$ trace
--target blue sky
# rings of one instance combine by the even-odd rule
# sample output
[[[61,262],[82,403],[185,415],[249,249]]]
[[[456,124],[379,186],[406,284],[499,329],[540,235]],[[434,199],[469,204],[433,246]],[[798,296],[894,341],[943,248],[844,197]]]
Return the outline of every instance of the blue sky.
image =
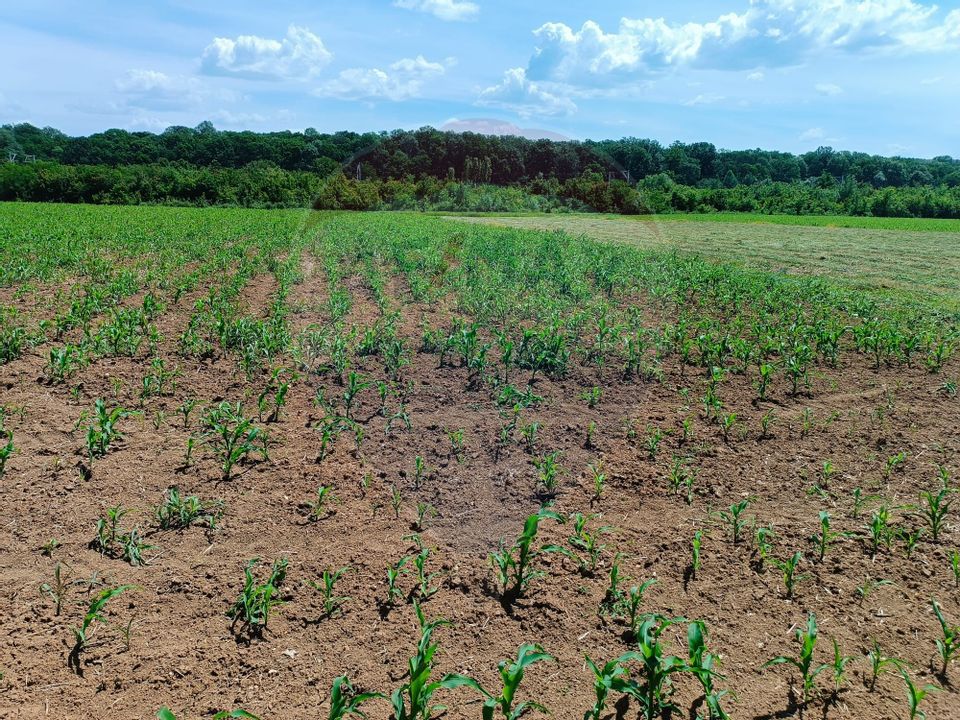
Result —
[[[222,129],[377,130],[426,126],[536,128],[573,138],[650,137],[666,142],[707,140],[725,148],[761,147],[801,152],[822,145],[886,154],[960,156],[960,0],[934,4],[917,0],[770,0],[547,2],[504,2],[497,0],[206,1],[4,0],[0,15],[0,123],[26,121],[80,135],[113,127],[159,131],[172,124],[195,125],[206,118]]]

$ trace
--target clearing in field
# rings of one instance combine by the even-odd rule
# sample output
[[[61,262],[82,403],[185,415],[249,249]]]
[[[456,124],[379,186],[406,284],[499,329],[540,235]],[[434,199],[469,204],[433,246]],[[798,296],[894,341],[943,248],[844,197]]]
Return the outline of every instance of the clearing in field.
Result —
[[[960,313],[960,221],[873,218],[725,215],[608,216],[559,214],[530,216],[479,216],[460,219],[517,228],[555,230],[609,242],[625,243],[645,249],[689,253],[720,262],[730,262],[781,274],[826,276],[842,282],[846,285],[878,293],[878,299],[893,295]]]
[[[560,720],[680,717],[912,717],[908,696],[931,718],[955,717],[960,683],[960,543],[955,496],[960,445],[958,325],[934,306],[956,310],[955,249],[939,234],[855,230],[552,218],[508,221],[563,226],[574,233],[508,228],[404,214],[314,214],[246,210],[0,205],[0,516],[6,539],[0,546],[0,715],[6,718],[153,717],[162,706],[182,720],[241,708],[263,719],[334,717],[348,687],[393,698],[351,696],[371,718],[430,718],[442,704],[451,718],[517,717],[522,702],[539,702]]]

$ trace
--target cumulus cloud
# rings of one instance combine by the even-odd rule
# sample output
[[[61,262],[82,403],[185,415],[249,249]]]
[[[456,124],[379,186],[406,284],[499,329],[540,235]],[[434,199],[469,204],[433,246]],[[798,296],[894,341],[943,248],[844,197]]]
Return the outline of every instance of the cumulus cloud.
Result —
[[[826,134],[822,127],[813,127],[800,134],[798,138],[801,141],[808,141],[821,140],[825,138]]]
[[[253,35],[242,35],[235,38],[216,37],[205,49],[201,61],[201,70],[207,74],[243,77],[253,79],[306,79],[315,75],[329,63],[334,55],[326,49],[321,39],[307,28],[290,25],[284,38],[280,40],[265,38]]]
[[[337,77],[324,83],[314,91],[316,95],[344,99],[359,99],[401,101],[420,97],[425,80],[443,75],[447,65],[454,63],[453,59],[449,59],[443,63],[429,61],[419,54],[416,58],[404,58],[390,65],[387,70],[376,68],[352,68],[341,71]]]
[[[571,98],[551,92],[528,78],[524,68],[514,68],[506,71],[500,83],[482,90],[477,101],[478,105],[512,110],[522,117],[568,115],[578,110]]]
[[[462,21],[474,19],[479,13],[479,7],[476,3],[460,0],[395,0],[394,6],[405,9],[409,9],[431,14],[442,20],[451,21]]]
[[[196,78],[167,74],[159,71],[143,69],[132,69],[114,83],[116,89],[123,97],[122,106],[161,111],[177,110],[196,106],[208,101],[227,102],[234,102],[241,98],[238,94],[223,90],[215,90],[207,88]]]
[[[670,23],[664,18],[622,18],[616,32],[605,32],[597,22],[587,20],[578,31],[557,21],[545,24],[533,32],[538,44],[527,68],[530,79],[576,83],[609,75],[649,73],[683,65],[728,70],[795,64],[816,51],[859,52],[866,50],[909,52],[934,52],[960,48],[960,10],[953,11],[941,19],[937,6],[909,0],[751,0],[744,11],[728,13],[707,22]]]
[[[558,141],[568,141],[572,139],[565,135],[544,129],[520,127],[510,122],[489,118],[477,118],[467,119],[451,118],[440,127],[441,130],[463,133],[470,132],[486,135],[501,136],[517,136],[532,140],[543,139]]]

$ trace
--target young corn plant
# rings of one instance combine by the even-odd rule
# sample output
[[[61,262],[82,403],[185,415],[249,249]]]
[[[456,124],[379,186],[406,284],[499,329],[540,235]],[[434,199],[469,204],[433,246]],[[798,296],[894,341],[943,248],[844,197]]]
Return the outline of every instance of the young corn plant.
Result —
[[[447,620],[439,619],[427,622],[419,605],[416,601],[414,605],[421,630],[421,635],[416,654],[408,660],[408,681],[392,692],[390,700],[393,708],[393,720],[430,720],[437,712],[441,712],[446,708],[433,704],[433,698],[438,690],[460,687],[467,684],[462,676],[448,675],[439,680],[431,680],[435,653],[440,645],[433,641],[433,634],[437,628],[450,624]]]
[[[592,478],[594,491],[591,499],[591,503],[599,502],[605,487],[607,477],[603,470],[603,461],[600,460],[595,463],[589,464],[588,469]]]
[[[638,673],[637,685],[630,694],[639,701],[643,720],[655,720],[677,709],[671,700],[673,689],[671,679],[674,674],[690,672],[689,666],[681,658],[668,654],[660,637],[672,626],[686,621],[682,618],[667,618],[656,615],[648,615],[635,627],[635,633],[641,667]]]
[[[774,557],[767,558],[781,572],[786,592],[786,598],[792,600],[794,596],[795,585],[808,576],[796,574],[800,564],[803,560],[802,552],[798,551],[784,561]]]
[[[851,663],[855,662],[855,658],[851,656],[843,656],[836,639],[833,639],[833,661],[830,666],[831,671],[834,683],[834,688],[833,692],[834,696],[838,695],[846,681],[846,676],[847,668]]]
[[[936,646],[942,663],[941,672],[941,676],[945,678],[948,667],[954,657],[960,654],[960,626],[951,626],[945,618],[939,605],[935,600],[931,600],[931,604],[935,615],[941,627],[943,637],[936,639]]]
[[[0,422],[0,478],[3,477],[7,463],[14,453],[15,449],[13,435],[12,431],[4,429]]]
[[[796,668],[800,674],[802,683],[802,700],[804,704],[808,702],[811,694],[815,687],[816,677],[830,666],[824,664],[816,665],[814,661],[814,653],[818,636],[818,629],[815,614],[809,613],[806,629],[796,629],[796,638],[800,645],[800,652],[796,658],[781,656],[776,657],[766,662],[762,667],[766,668],[775,665],[788,664]]]
[[[539,662],[552,662],[556,659],[545,652],[541,646],[536,644],[525,644],[519,647],[516,661],[503,660],[497,665],[503,686],[497,695],[483,688],[475,679],[463,675],[452,676],[460,679],[462,686],[469,687],[477,691],[485,698],[481,711],[481,720],[494,720],[496,715],[504,720],[518,720],[528,713],[535,710],[544,714],[550,713],[541,703],[530,700],[515,703],[517,692],[526,672],[527,668]]]
[[[225,401],[215,408],[208,411],[203,420],[204,431],[201,438],[217,459],[222,471],[222,479],[226,481],[230,480],[235,465],[250,453],[259,452],[264,460],[267,456],[266,449],[266,434],[254,425],[252,419],[244,417],[241,402],[233,405]]]
[[[330,711],[328,715],[328,720],[343,720],[352,716],[363,719],[367,716],[360,709],[362,705],[374,699],[386,699],[385,695],[375,692],[357,693],[345,674],[334,679],[330,694]]]
[[[236,634],[238,622],[240,626],[239,632],[246,632],[251,637],[260,637],[267,626],[271,610],[283,602],[277,595],[286,573],[287,561],[283,559],[275,560],[267,581],[258,584],[251,571],[260,559],[251,559],[244,569],[245,577],[244,584],[236,601],[226,614],[233,621],[231,628]]]
[[[734,544],[739,544],[744,530],[749,524],[749,520],[745,514],[750,502],[748,498],[737,503],[733,504],[726,510],[717,511],[715,514],[720,520],[728,526],[731,535],[731,539]]]
[[[719,662],[718,656],[708,651],[706,644],[706,626],[702,621],[688,623],[687,640],[689,658],[687,662],[687,670],[698,679],[703,690],[704,703],[707,707],[709,720],[730,720],[730,716],[721,705],[721,700],[730,693],[726,690],[720,690],[715,687],[714,681],[726,679],[717,669]]]
[[[222,711],[217,713],[212,716],[212,720],[229,720],[233,719],[246,720],[259,720],[261,719],[247,711],[240,709],[236,709],[231,711]],[[156,714],[157,720],[178,720],[173,712],[167,707],[162,707]]]
[[[413,557],[413,564],[417,579],[417,592],[422,601],[430,598],[440,590],[440,586],[431,587],[432,580],[441,572],[437,571],[430,573],[426,572],[426,563],[430,554],[430,550],[426,547],[422,547],[419,553]]]
[[[162,503],[153,510],[159,528],[163,530],[184,530],[196,523],[200,523],[213,530],[223,514],[223,505],[222,501],[205,502],[196,496],[184,496],[177,487],[171,487],[167,492]]]
[[[307,503],[308,519],[312,522],[316,522],[332,515],[337,511],[329,505],[336,500],[331,486],[320,486],[317,491],[315,499]]]
[[[72,584],[63,576],[61,563],[58,562],[55,567],[52,583],[42,583],[39,588],[40,593],[47,596],[53,601],[55,610],[55,616],[60,616],[63,604],[66,597]]]
[[[402,600],[405,595],[397,583],[403,571],[403,567],[410,558],[410,556],[403,556],[396,564],[387,566],[387,596],[385,601],[382,606],[388,609],[393,607],[397,601]]]
[[[313,581],[308,581],[309,585],[315,589],[321,592],[323,601],[323,618],[331,618],[336,613],[340,612],[342,605],[353,598],[346,596],[335,596],[335,586],[342,576],[353,569],[348,566],[335,570],[325,569],[322,574],[320,583]]]
[[[585,656],[585,660],[594,677],[594,685],[595,701],[593,706],[584,713],[584,720],[601,720],[607,705],[608,698],[611,692],[615,692],[633,696],[637,690],[637,684],[631,679],[627,664],[641,659],[639,652],[628,652],[615,659],[607,661],[603,666],[598,666],[589,656]]]
[[[949,512],[954,500],[949,498],[951,491],[945,487],[939,490],[936,494],[930,491],[920,492],[920,503],[913,507],[914,512],[925,521],[929,530],[932,541],[937,543],[942,532]]]
[[[96,458],[104,457],[113,442],[124,439],[122,435],[117,428],[119,421],[130,416],[131,412],[121,407],[117,407],[110,410],[106,408],[105,402],[101,399],[96,399],[94,405],[93,422],[88,426],[86,438],[88,456],[91,462]]]
[[[695,531],[691,541],[691,548],[690,577],[695,579],[701,568],[702,562],[701,554],[703,534],[702,530]]]
[[[901,669],[906,663],[896,658],[887,656],[876,639],[872,640],[872,648],[867,654],[867,659],[870,665],[871,671],[868,683],[868,687],[871,692],[875,689],[878,678],[888,667],[897,669]]]
[[[128,584],[102,590],[89,604],[81,624],[72,628],[75,642],[68,656],[68,663],[78,675],[82,675],[80,664],[80,655],[89,647],[95,627],[95,623],[105,623],[104,610],[109,601],[129,590],[137,589],[136,586]]]
[[[561,451],[556,451],[544,455],[538,459],[534,459],[533,463],[538,472],[538,476],[539,484],[545,494],[551,495],[556,492],[560,468],[558,462],[561,455]]]
[[[815,534],[811,537],[811,541],[815,544],[817,553],[817,558],[820,563],[823,562],[828,549],[838,540],[842,538],[849,537],[850,533],[835,531],[831,529],[831,517],[828,511],[819,511],[819,532]]]
[[[909,716],[910,720],[926,720],[926,713],[918,708],[928,694],[940,690],[936,686],[929,684],[921,687],[914,683],[905,668],[897,667],[904,680],[906,687],[908,702]]]
[[[600,537],[613,531],[610,526],[601,526],[592,531],[586,529],[586,524],[589,518],[578,511],[571,516],[574,534],[570,536],[568,541],[573,550],[563,553],[577,562],[579,574],[590,577],[594,576],[600,564],[602,553],[606,546],[600,542]]]
[[[544,553],[563,552],[561,547],[553,545],[544,545],[538,548],[534,547],[540,523],[543,519],[552,519],[560,523],[565,522],[563,517],[547,509],[541,509],[538,513],[530,515],[525,522],[523,532],[512,546],[508,547],[501,541],[499,551],[489,554],[489,560],[501,589],[501,598],[508,605],[523,596],[531,582],[544,575],[543,571],[536,569],[533,562]]]

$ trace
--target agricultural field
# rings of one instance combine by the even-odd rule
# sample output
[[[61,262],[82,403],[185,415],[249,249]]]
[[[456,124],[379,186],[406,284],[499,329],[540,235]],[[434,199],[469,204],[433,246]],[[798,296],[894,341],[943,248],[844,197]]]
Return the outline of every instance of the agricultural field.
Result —
[[[610,242],[625,243],[645,249],[690,253],[715,261],[736,263],[781,274],[827,276],[855,289],[878,293],[878,302],[893,296],[924,303],[934,297],[938,306],[960,313],[960,221],[919,219],[812,216],[771,216],[740,214],[631,216],[561,215],[475,216],[461,219],[516,228],[556,230]]]
[[[555,717],[564,720],[616,718],[951,718],[960,703],[960,434],[960,326],[956,234],[691,222],[608,224],[609,237],[579,218],[513,218],[494,225],[410,214],[4,204],[0,206],[0,586],[0,717],[69,718],[342,718],[358,710],[382,719]]]

